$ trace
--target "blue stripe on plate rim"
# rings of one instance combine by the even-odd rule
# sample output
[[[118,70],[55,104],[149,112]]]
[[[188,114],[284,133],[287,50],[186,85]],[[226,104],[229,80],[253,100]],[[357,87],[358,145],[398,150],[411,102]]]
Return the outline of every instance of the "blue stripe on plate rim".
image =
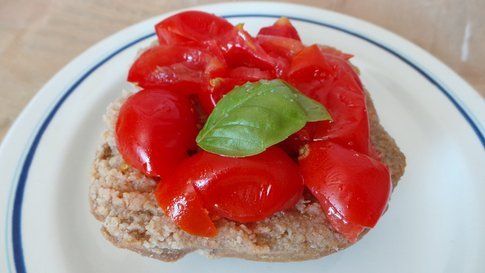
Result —
[[[30,168],[38,146],[43,135],[53,118],[67,98],[75,91],[77,87],[97,69],[118,54],[134,45],[155,35],[155,33],[152,33],[138,38],[121,47],[99,61],[89,69],[77,80],[73,83],[59,99],[43,120],[31,144],[24,154],[25,155],[20,174],[18,178],[13,204],[12,225],[11,231],[13,255],[15,267],[17,273],[26,273],[25,262],[23,252],[21,229],[22,204],[24,191]],[[284,15],[266,14],[233,14],[224,16],[226,18],[242,18],[247,17],[277,18],[284,16],[290,19],[317,25],[334,29],[348,34],[366,41],[382,49],[396,57],[411,67],[420,74],[438,89],[452,104],[459,112],[470,126],[485,149],[485,140],[483,131],[470,110],[446,88],[444,84],[437,79],[429,72],[415,63],[410,59],[392,48],[355,31],[351,30],[329,23],[298,17]],[[7,266],[10,273],[11,271],[10,258],[10,249],[6,241],[6,252]],[[8,225],[9,212],[8,208],[5,224]],[[8,239],[8,227],[4,238]],[[10,201],[12,196],[8,196]]]

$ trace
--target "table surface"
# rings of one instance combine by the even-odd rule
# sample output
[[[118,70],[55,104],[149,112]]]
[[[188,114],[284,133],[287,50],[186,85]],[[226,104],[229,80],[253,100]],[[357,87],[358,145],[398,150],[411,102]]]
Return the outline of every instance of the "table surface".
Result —
[[[101,39],[132,24],[153,16],[172,10],[203,4],[222,2],[217,0],[148,0],[126,1],[104,0],[0,0],[0,82],[4,85],[0,89],[0,140],[23,108],[38,90],[60,69],[76,56]],[[402,0],[398,1],[378,0],[355,1],[337,0],[300,0],[291,2],[319,7],[343,13],[366,20],[392,31],[408,39],[422,47],[443,61],[473,85],[481,95],[485,97],[485,66],[481,65],[485,60],[485,0]]]

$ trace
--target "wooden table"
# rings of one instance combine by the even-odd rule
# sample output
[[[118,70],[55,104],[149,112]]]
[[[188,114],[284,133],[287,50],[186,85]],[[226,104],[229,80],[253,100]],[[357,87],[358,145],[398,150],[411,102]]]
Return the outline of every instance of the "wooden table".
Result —
[[[0,0],[0,81],[3,85],[0,89],[0,140],[16,117],[31,98],[55,73],[77,55],[96,42],[107,36],[132,24],[167,11],[202,4],[221,2],[216,0],[148,0],[126,1],[104,0]],[[416,43],[442,60],[471,83],[481,94],[485,96],[485,0],[460,1],[456,0],[403,0],[399,1],[377,0],[299,0],[294,2],[333,10],[367,20],[390,30]]]

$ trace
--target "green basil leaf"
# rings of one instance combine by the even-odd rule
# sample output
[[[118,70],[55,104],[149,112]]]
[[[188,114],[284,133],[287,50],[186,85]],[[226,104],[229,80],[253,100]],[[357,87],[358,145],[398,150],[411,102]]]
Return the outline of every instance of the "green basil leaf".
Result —
[[[236,87],[219,101],[202,129],[199,133],[196,140],[199,146],[206,151],[222,155],[234,157],[241,157],[253,155],[263,152],[267,148],[284,140],[289,136],[304,127],[307,122],[332,119],[323,105],[307,97],[282,80],[261,81]]]

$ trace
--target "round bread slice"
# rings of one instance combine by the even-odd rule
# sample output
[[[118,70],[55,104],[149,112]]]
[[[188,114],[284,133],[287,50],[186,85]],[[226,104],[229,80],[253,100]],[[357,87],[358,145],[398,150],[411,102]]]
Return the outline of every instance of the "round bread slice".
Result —
[[[156,182],[126,164],[118,152],[114,138],[114,127],[120,107],[128,94],[109,105],[105,120],[109,129],[103,134],[104,141],[97,153],[93,168],[89,197],[92,213],[102,224],[101,231],[108,240],[118,247],[125,248],[147,256],[166,261],[174,261],[193,251],[198,251],[210,257],[235,257],[252,260],[265,261],[293,261],[313,259],[324,256],[348,247],[351,243],[331,228],[318,202],[314,200],[302,200],[291,210],[278,213],[262,221],[248,224],[242,224],[224,219],[217,220],[218,235],[212,239],[190,235],[177,227],[159,208],[154,197]],[[383,160],[390,170],[394,187],[403,174],[405,166],[405,157],[396,144],[380,124],[374,107],[368,93],[367,102],[370,123],[371,141]]]

